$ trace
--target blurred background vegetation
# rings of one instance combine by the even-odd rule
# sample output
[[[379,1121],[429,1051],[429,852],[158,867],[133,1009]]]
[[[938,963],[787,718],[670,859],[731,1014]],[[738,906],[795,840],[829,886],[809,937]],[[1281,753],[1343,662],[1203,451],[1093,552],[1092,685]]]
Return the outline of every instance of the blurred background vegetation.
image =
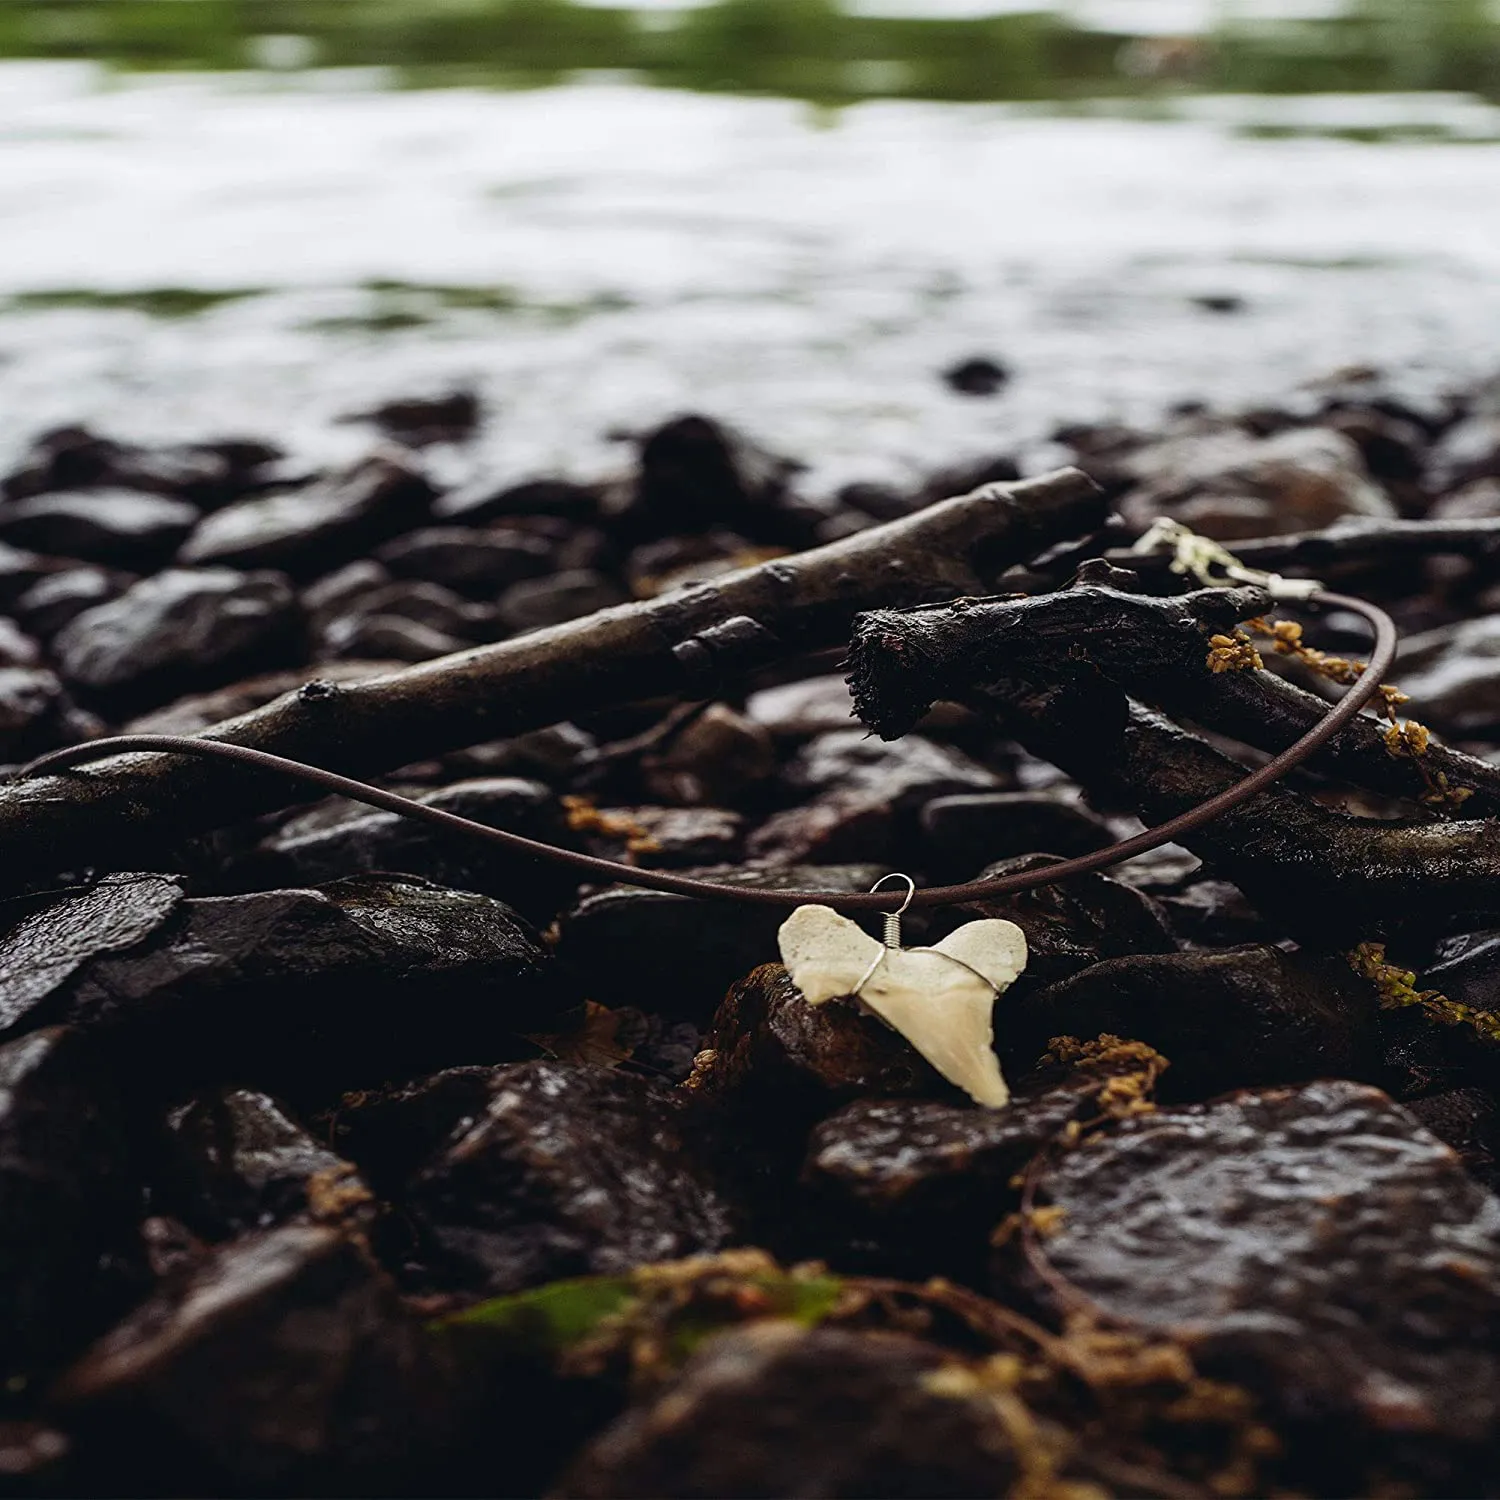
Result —
[[[1208,0],[1205,26],[1182,36],[1131,33],[1129,4],[1120,4],[1121,25],[1085,25],[1045,6],[977,19],[925,19],[848,13],[832,0],[713,0],[695,7],[640,10],[559,0],[0,0],[0,58],[91,58],[122,69],[294,70],[307,67],[382,67],[399,84],[471,83],[521,87],[555,82],[582,71],[615,70],[642,81],[701,90],[778,94],[834,104],[876,96],[964,100],[1059,100],[1177,90],[1289,93],[1456,90],[1500,99],[1500,17],[1490,0],[1339,0],[1323,6],[1290,5],[1279,19],[1231,0]]]

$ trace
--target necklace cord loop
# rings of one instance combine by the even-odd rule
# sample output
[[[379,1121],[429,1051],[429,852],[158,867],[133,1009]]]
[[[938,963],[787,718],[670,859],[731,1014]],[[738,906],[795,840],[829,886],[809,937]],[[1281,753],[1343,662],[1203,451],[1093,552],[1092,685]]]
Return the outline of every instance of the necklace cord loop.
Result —
[[[1211,822],[1271,786],[1329,742],[1375,696],[1394,659],[1397,643],[1396,625],[1384,610],[1363,600],[1325,591],[1314,584],[1303,602],[1357,614],[1371,626],[1375,637],[1370,659],[1360,677],[1311,729],[1262,767],[1200,805],[1112,846],[1034,869],[965,884],[917,889],[912,878],[898,908],[892,908],[893,895],[880,891],[888,876],[866,893],[770,889],[649,870],[553,845],[487,825],[341,774],[252,747],[212,738],[142,733],[108,737],[48,752],[12,774],[15,782],[126,752],[162,752],[223,759],[291,777],[365,804],[526,855],[567,866],[597,879],[684,896],[784,907],[819,903],[841,911],[882,911],[896,919],[895,936],[899,947],[899,917],[909,909],[940,907],[1022,892],[1111,866],[1166,844]]]

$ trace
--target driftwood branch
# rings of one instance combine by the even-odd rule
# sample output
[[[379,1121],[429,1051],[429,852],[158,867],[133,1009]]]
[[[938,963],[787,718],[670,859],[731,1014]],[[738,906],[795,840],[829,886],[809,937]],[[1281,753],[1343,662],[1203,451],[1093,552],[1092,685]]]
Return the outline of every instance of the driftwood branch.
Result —
[[[355,775],[370,775],[472,744],[652,697],[701,697],[764,662],[840,645],[859,611],[985,592],[1004,569],[1102,524],[1104,496],[1086,475],[1072,468],[1021,483],[992,485],[829,545],[666,595],[349,685],[313,682],[206,734]],[[172,841],[287,805],[298,795],[285,779],[208,761],[140,753],[102,761],[97,767],[0,786],[0,888],[14,889],[49,872],[142,857]]]
[[[1424,556],[1447,555],[1485,560],[1500,553],[1500,518],[1412,520],[1362,518],[1345,520],[1322,529],[1232,541],[1224,544],[1245,565],[1268,571],[1296,570],[1316,575],[1320,569],[1354,570],[1411,561]],[[1133,553],[1127,548],[1113,548],[1102,554],[1109,563],[1138,570],[1166,571],[1170,558]]]
[[[1162,599],[1087,584],[1028,600],[981,601],[932,609],[870,612],[857,623],[854,656],[860,709],[869,724],[888,738],[906,732],[936,699],[960,696],[972,683],[1002,676],[1054,681],[1088,670],[1096,671],[1131,695],[1171,715],[1275,754],[1289,747],[1327,713],[1328,703],[1267,671],[1211,671],[1208,637],[1266,609],[1268,598],[1258,588],[1206,590]],[[1389,753],[1379,720],[1361,714],[1308,761],[1307,768],[1384,795],[1418,801],[1431,786],[1422,769],[1472,793],[1463,810],[1478,817],[1500,815],[1500,767],[1433,744],[1421,761]],[[1410,709],[1420,719],[1420,703]]]
[[[1193,695],[1181,684],[1169,691],[1173,674],[1203,671],[1207,633],[1226,617],[1260,608],[1259,590],[1216,590],[1163,601],[1087,586],[1032,600],[985,602],[898,614],[882,610],[859,621],[851,661],[856,703],[865,722],[887,737],[907,729],[929,693],[964,703],[999,719],[1020,742],[1097,793],[1124,800],[1150,824],[1186,811],[1245,777],[1245,768],[1126,696],[1111,678],[1130,679],[1131,691],[1188,703]],[[1409,928],[1430,932],[1470,929],[1500,915],[1500,821],[1483,819],[1448,822],[1362,819],[1331,810],[1279,785],[1182,840],[1294,933],[1308,942],[1347,944]],[[1201,701],[1192,701],[1192,717],[1209,726],[1211,714]]]

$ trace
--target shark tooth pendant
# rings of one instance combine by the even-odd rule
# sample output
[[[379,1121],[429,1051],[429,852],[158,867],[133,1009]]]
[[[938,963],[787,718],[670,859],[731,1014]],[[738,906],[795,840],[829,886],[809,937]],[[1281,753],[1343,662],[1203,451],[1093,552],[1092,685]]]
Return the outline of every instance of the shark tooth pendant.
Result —
[[[993,1048],[993,1003],[1018,977],[1028,961],[1023,929],[1008,920],[987,919],[970,922],[931,947],[902,948],[899,920],[916,889],[908,876],[887,876],[872,889],[895,877],[906,880],[910,889],[901,910],[885,915],[884,942],[877,942],[853,921],[823,905],[798,906],[778,930],[780,953],[791,979],[809,1003],[816,1005],[837,997],[855,997],[902,1036],[945,1077],[981,1105],[998,1109],[1008,1103],[1009,1092]]]

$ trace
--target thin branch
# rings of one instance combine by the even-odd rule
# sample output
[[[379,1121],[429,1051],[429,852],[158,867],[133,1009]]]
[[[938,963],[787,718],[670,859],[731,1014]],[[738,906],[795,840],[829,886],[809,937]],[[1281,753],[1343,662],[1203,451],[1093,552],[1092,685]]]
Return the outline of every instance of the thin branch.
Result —
[[[859,611],[985,592],[1005,568],[1100,525],[1106,506],[1099,488],[1078,470],[1062,470],[1028,482],[992,485],[824,547],[768,563],[677,592],[355,683],[312,682],[206,734],[355,775],[376,773],[480,742],[643,699],[710,695],[726,682],[768,662],[842,643]],[[88,769],[0,787],[0,888],[19,888],[54,871],[129,859],[137,866],[147,850],[289,804],[298,795],[284,778],[176,756],[137,754],[112,758]]]

